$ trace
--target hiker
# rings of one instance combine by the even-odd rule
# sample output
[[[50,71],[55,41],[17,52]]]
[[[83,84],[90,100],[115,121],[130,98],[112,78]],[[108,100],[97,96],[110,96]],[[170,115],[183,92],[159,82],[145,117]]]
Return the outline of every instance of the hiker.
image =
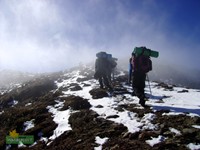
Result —
[[[113,90],[110,82],[109,82],[110,66],[109,68],[110,64],[108,57],[108,54],[105,52],[100,52],[96,54],[97,58],[95,64],[95,71],[94,78],[99,80],[100,88],[103,89],[104,87],[104,86],[108,88],[111,92]]]
[[[117,65],[117,61],[116,63],[117,59],[118,58],[113,58],[111,54],[108,54],[108,59],[109,63],[108,68],[108,78],[111,85],[112,81],[113,79],[114,81],[114,71]]]
[[[140,48],[142,52],[141,53],[137,53],[137,51],[135,50],[137,47],[134,50],[131,61],[133,73],[132,71],[132,85],[134,93],[139,99],[139,104],[141,104],[144,108],[145,106],[145,101],[148,99],[145,97],[145,93],[144,89],[145,87],[146,73],[148,73],[151,69],[152,71],[152,64],[149,56],[144,55],[144,51],[146,50],[146,47],[140,47]]]

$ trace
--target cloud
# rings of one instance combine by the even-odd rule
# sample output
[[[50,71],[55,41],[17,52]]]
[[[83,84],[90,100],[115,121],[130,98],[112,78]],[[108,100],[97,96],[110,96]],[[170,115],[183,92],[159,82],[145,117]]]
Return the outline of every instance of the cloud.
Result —
[[[190,47],[197,49],[200,45],[192,45],[191,39],[186,39],[176,34],[171,33],[167,30],[169,22],[169,14],[165,11],[160,11],[159,7],[155,1],[122,1],[90,0],[83,1],[79,0],[69,1],[61,0],[57,1],[53,0],[46,1],[40,0],[29,1],[25,0],[18,1],[14,0],[6,1],[4,0],[0,2],[0,33],[0,69],[10,69],[41,72],[62,70],[68,68],[81,62],[88,62],[95,59],[95,53],[103,50],[113,54],[116,57],[129,57],[131,52],[135,46],[144,45],[155,50],[160,51],[160,58],[154,61],[162,61],[167,60],[179,64],[188,58],[187,51]],[[180,52],[184,52],[179,57]]]

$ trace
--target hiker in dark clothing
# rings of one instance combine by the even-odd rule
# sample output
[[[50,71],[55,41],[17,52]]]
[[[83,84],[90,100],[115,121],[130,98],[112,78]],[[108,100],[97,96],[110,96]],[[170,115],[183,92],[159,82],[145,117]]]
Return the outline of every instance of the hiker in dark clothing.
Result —
[[[145,90],[144,92],[145,86],[145,82],[147,73],[152,70],[152,62],[150,58],[151,57],[155,57],[156,59],[159,55],[159,52],[149,49],[144,46],[140,47],[135,47],[133,53],[133,55],[131,59],[132,63],[131,62],[133,71],[132,86],[134,91],[134,95],[135,95],[140,99],[139,102],[144,108],[146,106],[145,103],[145,102],[147,99],[145,96]]]
[[[103,52],[99,52],[98,54],[97,52],[97,58],[95,64],[95,76],[94,74],[95,79],[98,79],[99,80],[100,88],[104,88],[104,86],[108,88],[110,90],[112,90],[112,87],[109,81],[109,76],[110,72],[109,61],[107,57],[107,53]]]
[[[108,68],[108,78],[111,85],[112,81],[113,79],[114,81],[114,71],[117,65],[117,64],[116,60],[117,62],[117,58],[113,58],[111,54],[107,55],[109,56],[108,59],[109,63]]]
[[[131,63],[133,68],[132,77],[132,86],[134,91],[133,95],[136,95],[139,99],[139,104],[141,104],[144,108],[145,106],[145,100],[146,100],[144,88],[145,88],[146,73],[142,71],[142,58],[143,56],[141,55],[137,56],[133,54],[132,57],[131,61],[132,61]]]

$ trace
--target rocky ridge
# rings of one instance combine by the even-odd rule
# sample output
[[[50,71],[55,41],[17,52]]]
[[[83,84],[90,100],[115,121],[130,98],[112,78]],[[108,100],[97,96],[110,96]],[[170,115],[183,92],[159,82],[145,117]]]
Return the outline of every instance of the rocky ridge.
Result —
[[[115,150],[142,149],[173,149],[189,149],[188,144],[193,143],[200,144],[200,129],[193,126],[200,125],[200,119],[198,115],[190,116],[190,112],[186,112],[176,115],[167,115],[172,111],[168,109],[164,109],[156,111],[149,107],[144,109],[137,103],[137,99],[131,95],[131,88],[127,83],[127,73],[117,72],[113,84],[115,88],[115,93],[111,96],[106,89],[100,89],[97,81],[93,79],[94,70],[89,67],[83,66],[82,67],[73,69],[66,72],[62,72],[44,77],[39,79],[28,82],[22,86],[0,96],[0,136],[0,149],[20,149],[24,150],[29,149],[33,150],[46,149],[64,150],[65,149],[78,149],[85,150],[98,148]],[[5,138],[14,128],[21,135],[34,135],[35,144],[31,145],[26,145],[22,146],[16,145],[6,145]],[[135,130],[130,130],[129,126],[115,121],[120,118],[122,113],[127,113],[132,123],[139,124]],[[155,88],[164,88],[162,90],[173,91],[174,86],[161,83],[154,83]],[[56,115],[55,111],[59,113],[69,113],[69,118],[65,117],[61,118],[62,124],[56,123]],[[115,114],[108,115],[99,113],[100,110],[106,107],[110,108]],[[167,98],[169,95],[156,97],[156,103],[164,103],[163,99]],[[33,127],[26,130],[25,122],[32,121]],[[59,130],[60,125],[69,125],[69,129],[55,131]],[[111,105],[105,106],[104,102],[109,100],[115,102]],[[152,144],[151,141],[155,137],[159,142]],[[185,93],[189,92],[186,88],[179,93]],[[105,141],[102,143],[98,143],[98,138]]]

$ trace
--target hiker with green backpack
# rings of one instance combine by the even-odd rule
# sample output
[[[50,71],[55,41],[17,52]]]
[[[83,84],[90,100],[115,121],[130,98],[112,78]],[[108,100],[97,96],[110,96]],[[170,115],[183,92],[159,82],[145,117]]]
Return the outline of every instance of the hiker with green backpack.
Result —
[[[144,90],[145,86],[146,74],[150,71],[152,70],[152,62],[150,58],[151,57],[158,57],[158,55],[159,53],[146,48],[147,47],[135,47],[132,53],[131,63],[132,69],[132,79],[133,95],[137,96],[139,99],[139,104],[141,104],[141,106],[146,107],[145,102],[147,99],[145,96],[145,92]]]

